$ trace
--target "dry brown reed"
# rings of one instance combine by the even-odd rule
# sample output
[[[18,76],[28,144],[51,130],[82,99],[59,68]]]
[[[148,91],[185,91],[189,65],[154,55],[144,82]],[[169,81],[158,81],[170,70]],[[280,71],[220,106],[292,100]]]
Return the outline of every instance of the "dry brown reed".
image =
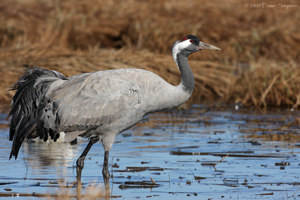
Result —
[[[300,19],[299,5],[295,8],[286,9],[280,8],[246,8],[245,3],[262,3],[258,1],[239,1],[229,0],[225,2],[221,0],[204,1],[194,0],[187,1],[179,0],[159,0],[147,1],[131,0],[127,1],[113,0],[64,1],[56,0],[50,1],[46,0],[0,1],[0,71],[2,78],[0,85],[0,102],[9,103],[13,93],[6,91],[23,71],[22,64],[30,64],[57,70],[68,75],[73,75],[78,73],[115,68],[134,67],[147,69],[160,75],[168,81],[175,84],[180,81],[178,72],[170,55],[170,48],[173,42],[188,34],[198,35],[202,40],[222,48],[223,52],[202,52],[192,56],[190,63],[196,77],[196,89],[191,101],[198,103],[216,101],[231,103],[241,103],[248,106],[280,106],[285,105],[298,107],[300,103],[299,75],[300,47],[300,33],[298,24]],[[268,0],[267,4],[276,4],[280,1]],[[299,4],[296,0],[285,4]]]
[[[84,199],[88,200],[101,199],[106,197],[110,197],[108,196],[110,195],[107,196],[106,193],[105,187],[101,184],[94,182],[91,183],[87,185],[83,188],[79,190],[74,187],[75,183],[71,185],[67,185],[66,186],[64,182],[59,182],[59,186],[56,190],[55,192],[51,192],[48,194],[41,194],[41,197],[45,197],[50,200],[51,199],[67,200],[72,199]],[[116,196],[112,196],[113,199]]]
[[[230,87],[226,101],[229,102],[238,102],[249,106],[253,105],[257,107],[261,106],[266,107],[269,105],[276,106],[282,106],[282,105],[294,107],[294,108],[299,107],[300,103],[300,75],[299,66],[295,64],[291,64],[266,61],[259,61],[258,63],[254,63],[249,66],[240,64],[233,87]]]
[[[77,198],[78,199],[83,199],[92,200],[102,198],[104,199],[106,196],[105,190],[103,185],[101,184],[93,183],[89,185],[88,185],[78,197],[78,194],[74,194],[75,189],[67,188],[59,187],[61,188],[57,190],[57,195],[54,199],[66,200],[71,199]],[[51,197],[47,199],[53,199]]]

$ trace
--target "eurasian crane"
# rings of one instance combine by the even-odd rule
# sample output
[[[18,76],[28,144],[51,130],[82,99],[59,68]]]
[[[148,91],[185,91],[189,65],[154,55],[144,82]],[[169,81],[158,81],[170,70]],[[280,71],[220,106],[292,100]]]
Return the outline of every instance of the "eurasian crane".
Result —
[[[66,77],[57,71],[42,69],[35,67],[29,67],[24,75],[17,80],[12,89],[16,91],[12,103],[12,107],[10,113],[11,119],[9,140],[13,140],[12,148],[10,158],[13,156],[17,159],[19,150],[25,138],[39,137],[46,142],[50,136],[52,140],[57,141],[60,132],[65,132],[65,141],[71,141],[79,136],[89,138],[89,142],[82,154],[77,161],[77,178],[80,180],[85,158],[93,144],[101,140],[105,152],[103,168],[102,172],[105,179],[109,179],[108,162],[109,156],[109,152],[117,135],[133,126],[143,119],[147,114],[176,107],[182,104],[188,100],[192,94],[195,83],[193,74],[188,64],[188,56],[203,49],[214,50],[220,50],[219,48],[202,42],[195,36],[191,35],[187,35],[181,40],[176,41],[173,45],[172,50],[173,57],[181,73],[181,83],[177,86],[173,86],[157,75],[149,71],[134,68],[109,70],[82,74],[70,77]]]

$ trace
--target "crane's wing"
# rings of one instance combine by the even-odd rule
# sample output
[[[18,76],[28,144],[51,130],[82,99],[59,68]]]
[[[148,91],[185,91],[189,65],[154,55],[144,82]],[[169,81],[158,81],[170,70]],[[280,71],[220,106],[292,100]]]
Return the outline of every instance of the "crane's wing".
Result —
[[[128,114],[134,114],[141,104],[140,86],[131,79],[131,73],[127,73],[128,71],[113,70],[107,71],[84,74],[72,77],[70,79],[54,90],[48,96],[49,100],[45,110],[42,122],[45,128],[49,128],[49,133],[53,135],[52,131],[58,133],[62,131],[66,132],[83,131],[93,130],[102,125],[112,123],[121,118],[128,116]]]
[[[37,127],[37,123],[40,118],[40,110],[44,110],[38,108],[44,108],[44,102],[46,93],[49,91],[52,85],[58,85],[67,80],[67,78],[60,73],[55,71],[45,69],[41,69],[34,66],[26,66],[27,68],[24,75],[19,78],[12,88],[12,90],[17,90],[13,98],[11,110],[9,114],[11,116],[10,129],[9,140],[13,140],[12,148],[10,158],[14,155],[16,159],[23,141],[27,138],[33,138],[38,136],[46,141],[48,138],[48,132],[47,135],[38,134],[36,131]]]

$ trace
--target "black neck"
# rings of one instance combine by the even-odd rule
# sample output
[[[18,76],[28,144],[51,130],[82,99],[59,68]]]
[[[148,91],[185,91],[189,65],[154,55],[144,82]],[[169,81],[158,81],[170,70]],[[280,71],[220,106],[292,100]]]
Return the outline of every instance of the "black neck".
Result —
[[[190,66],[188,64],[188,56],[183,53],[178,53],[175,60],[178,66],[180,71],[181,71],[181,82],[183,86],[183,89],[187,92],[191,94],[193,91],[195,84],[195,80],[191,68],[190,70]]]

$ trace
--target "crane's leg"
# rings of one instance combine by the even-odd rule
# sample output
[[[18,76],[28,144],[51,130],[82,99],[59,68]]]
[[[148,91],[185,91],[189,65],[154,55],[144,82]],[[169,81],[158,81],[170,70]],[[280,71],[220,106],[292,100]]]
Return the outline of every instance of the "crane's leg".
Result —
[[[102,172],[104,180],[106,192],[106,197],[109,197],[110,191],[109,181],[110,175],[108,168],[109,152],[110,151],[105,151],[104,158],[104,160]]]
[[[95,143],[99,141],[99,137],[93,137],[91,138],[90,139],[90,140],[88,144],[81,155],[78,159],[76,163],[77,165],[76,164],[77,180],[77,184],[80,184],[81,186],[81,173],[84,166],[84,160],[89,151],[93,145]]]
[[[109,180],[110,176],[110,174],[108,168],[109,155],[109,151],[105,151],[104,160],[102,173],[105,181],[108,180]]]

